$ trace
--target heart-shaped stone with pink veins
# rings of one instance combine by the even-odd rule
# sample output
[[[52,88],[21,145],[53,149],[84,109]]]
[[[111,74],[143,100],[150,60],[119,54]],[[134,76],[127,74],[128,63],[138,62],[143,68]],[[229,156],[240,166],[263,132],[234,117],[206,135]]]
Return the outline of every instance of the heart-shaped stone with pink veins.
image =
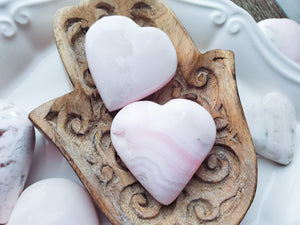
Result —
[[[92,77],[106,107],[110,112],[122,108],[128,104],[141,99],[155,92],[169,82],[175,73],[177,68],[177,58],[176,51],[169,37],[162,31],[154,27],[140,27],[132,19],[122,16],[108,16],[100,19],[90,27],[86,35],[85,44],[85,48],[87,60]]]
[[[215,141],[216,135],[216,129],[214,121],[210,114],[201,106],[193,101],[182,99],[174,99],[162,106],[149,101],[143,101],[132,103],[120,110],[113,120],[111,128],[111,136],[112,142],[118,154],[129,170],[152,196],[161,203],[167,205],[174,201],[184,188],[210,151]]]

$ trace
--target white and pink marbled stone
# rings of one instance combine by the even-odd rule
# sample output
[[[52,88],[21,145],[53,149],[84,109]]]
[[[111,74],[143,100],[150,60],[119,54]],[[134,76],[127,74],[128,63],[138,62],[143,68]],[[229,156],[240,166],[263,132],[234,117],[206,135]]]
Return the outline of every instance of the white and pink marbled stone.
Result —
[[[131,172],[150,194],[158,201],[166,205],[174,201],[184,188],[207,155],[211,149],[214,143],[216,135],[216,129],[214,121],[210,114],[202,107],[193,101],[181,99],[174,99],[162,106],[149,101],[142,101],[133,103],[125,107],[117,114],[112,123],[111,134],[112,142],[117,152],[122,160]]]
[[[286,56],[295,62],[300,64],[300,24],[290,19],[282,18],[272,18],[270,19],[263,20],[258,23],[258,25],[268,39]]]
[[[169,37],[162,31],[154,27],[140,27],[128,17],[120,16],[108,16],[100,19],[90,27],[86,35],[85,48],[87,60],[92,77],[105,105],[110,112],[122,108],[128,104],[141,99],[153,93],[169,82],[177,70],[177,58],[176,51]]]
[[[22,110],[8,102],[0,99],[0,224],[3,224],[7,222],[18,198],[25,184],[29,171],[33,155],[35,143],[35,132],[33,127],[28,118],[26,113]]]
[[[287,165],[292,161],[295,149],[296,137],[296,129],[297,125],[296,112],[293,104],[287,97],[280,93],[276,92],[272,92],[265,95],[257,101],[251,104],[245,105],[244,110],[253,141],[256,153],[257,153],[271,160],[283,165]]]

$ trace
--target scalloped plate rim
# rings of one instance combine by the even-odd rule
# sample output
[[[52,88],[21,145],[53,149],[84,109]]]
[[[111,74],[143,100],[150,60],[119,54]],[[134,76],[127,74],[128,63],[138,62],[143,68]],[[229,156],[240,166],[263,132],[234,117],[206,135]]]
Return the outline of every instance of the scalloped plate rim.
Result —
[[[17,75],[22,74],[27,77],[26,79],[14,81],[10,84],[12,91],[7,95],[0,92],[0,97],[6,97],[11,101],[21,106],[28,112],[34,107],[39,105],[44,102],[46,98],[52,99],[70,91],[60,60],[54,46],[53,41],[51,44],[46,46],[42,49],[36,50],[34,57],[26,66],[26,68],[20,69]],[[266,195],[270,194],[274,184],[278,184],[279,176],[291,175],[293,179],[291,183],[296,187],[300,187],[300,182],[296,183],[297,173],[292,173],[294,168],[300,170],[295,163],[284,169],[262,159],[259,159],[259,173],[257,174],[264,176],[261,178],[268,178],[268,182],[258,183],[257,199],[253,203],[264,199],[265,201],[253,204],[242,223],[243,224],[254,224],[253,221],[257,224],[268,224],[270,218],[266,219],[268,215],[266,211],[261,208],[266,205],[266,197],[263,199],[258,195],[261,190],[261,186],[267,185],[268,192],[264,194]],[[36,159],[40,159],[49,160],[41,165],[37,163],[34,168],[36,171],[40,170],[39,173],[34,173],[35,177],[32,177],[29,184],[45,177],[55,176],[64,177],[78,181],[69,166],[58,152],[53,145],[49,144],[38,132],[37,137],[37,146],[35,154]],[[49,69],[49,73],[45,75],[49,75],[54,72],[56,75],[49,79],[45,79],[48,83],[49,88],[57,82],[62,82],[63,84],[58,86],[56,91],[45,90],[46,96],[39,96],[37,95],[39,88],[30,86],[35,78],[40,74],[37,74],[45,69]],[[172,1],[172,5],[177,2],[184,3],[192,2],[195,4],[205,1],[203,0],[167,0],[167,2]],[[296,218],[297,216],[296,207],[295,210],[288,212]],[[55,170],[52,174],[45,170],[50,167]],[[297,163],[300,159],[300,154],[293,160]],[[43,61],[37,61],[35,57],[43,57]],[[0,5],[11,2],[9,1],[2,1]],[[256,218],[251,221],[250,217],[255,215]],[[78,4],[78,0],[74,0],[74,4]],[[53,163],[58,166],[51,167]],[[5,44],[11,45],[12,41]],[[33,95],[26,92],[32,91]],[[298,142],[298,149],[300,149],[299,140]],[[297,193],[295,188],[292,193]],[[284,207],[288,209],[293,206]],[[253,87],[252,92],[248,93],[253,95]],[[42,83],[37,83],[37,87]],[[247,97],[247,93],[245,95],[241,97]],[[282,189],[279,191],[288,190],[286,189]],[[276,209],[272,207],[271,211]],[[58,4],[58,0],[54,2]],[[228,2],[230,8],[231,3]],[[296,65],[296,69],[298,69],[298,65]],[[43,84],[40,88],[44,88]],[[273,49],[272,51],[279,51]],[[300,196],[299,194],[295,197]],[[278,214],[279,216],[283,214]],[[108,224],[104,222],[103,224]]]

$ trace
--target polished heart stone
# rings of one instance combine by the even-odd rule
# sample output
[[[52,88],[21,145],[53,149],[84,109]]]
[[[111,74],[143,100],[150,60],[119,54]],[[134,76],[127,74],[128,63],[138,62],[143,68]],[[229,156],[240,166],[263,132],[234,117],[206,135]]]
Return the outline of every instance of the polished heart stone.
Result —
[[[35,134],[32,126],[27,117],[27,114],[15,106],[3,100],[0,100],[0,224],[5,224],[8,220],[12,210],[24,186],[29,170],[32,158],[35,142]]]
[[[127,167],[131,172],[150,194],[158,201],[166,205],[174,201],[181,192],[212,148],[216,135],[216,129],[214,121],[210,114],[202,107],[193,101],[181,99],[174,99],[162,106],[149,101],[143,101],[132,103],[120,110],[113,120],[111,128],[111,136],[112,142],[118,154]]]
[[[95,84],[105,105],[110,112],[122,108],[128,104],[141,99],[153,93],[165,85],[174,76],[177,66],[177,58],[176,51],[169,37],[162,31],[153,27],[141,27],[129,18],[121,16],[108,16],[100,19],[90,27],[86,35],[85,48],[88,65]]]

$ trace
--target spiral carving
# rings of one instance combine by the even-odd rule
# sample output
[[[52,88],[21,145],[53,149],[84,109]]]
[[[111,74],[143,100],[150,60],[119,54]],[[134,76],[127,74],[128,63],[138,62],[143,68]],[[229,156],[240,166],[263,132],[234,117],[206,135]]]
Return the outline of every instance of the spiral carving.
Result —
[[[209,74],[212,72],[208,70],[208,69],[204,67],[201,67],[196,70],[195,69],[194,75],[190,81],[190,85],[191,84],[196,87],[201,88],[202,88],[207,85],[208,81]]]
[[[81,115],[75,113],[71,113],[67,115],[67,119],[66,123],[65,128],[66,131],[70,131],[71,133],[76,135],[79,136],[83,135],[87,132],[88,128],[89,127],[83,124],[83,120],[81,116]]]
[[[207,158],[197,174],[200,179],[205,182],[211,183],[215,183],[219,182],[223,180],[229,175],[230,171],[230,167],[228,159],[226,157],[225,159],[214,153],[211,153]]]
[[[72,129],[73,133],[78,134],[80,134],[82,123],[81,125],[81,121],[80,118],[74,118],[71,122],[71,131]]]
[[[200,198],[202,199],[197,199],[192,201],[187,207],[189,214],[190,217],[195,217],[202,222],[207,222],[215,220],[220,216],[220,212],[218,207],[212,205],[212,204],[209,200]]]
[[[140,219],[149,219],[157,217],[160,214],[162,206],[147,192],[143,189],[143,188],[139,183],[135,183],[135,184],[128,186],[122,191],[120,196],[121,198],[121,204],[122,210],[131,214]],[[130,212],[127,211],[130,210]]]
[[[226,146],[220,146],[216,145],[211,152],[207,157],[198,170],[195,175],[195,177],[199,179],[203,182],[215,184],[223,181],[229,176],[232,171],[239,171],[239,168],[238,159],[234,152],[230,147]]]
[[[100,155],[101,155],[102,152],[107,152],[111,145],[110,132],[110,128],[107,126],[103,127],[100,127],[100,129],[98,129],[95,135],[93,141],[94,139],[94,145],[96,149],[97,154]]]
[[[56,18],[56,35],[58,47],[63,52],[65,65],[72,81],[74,88],[73,92],[44,105],[34,116],[40,119],[40,111],[43,115],[42,126],[43,130],[57,145],[61,150],[89,190],[97,206],[104,207],[104,212],[108,212],[111,219],[123,224],[186,224],[223,224],[238,223],[249,206],[255,182],[252,176],[255,166],[246,158],[251,156],[251,144],[243,135],[246,127],[243,116],[236,113],[240,108],[239,101],[233,76],[234,67],[232,53],[221,50],[212,51],[202,55],[194,49],[189,38],[185,38],[186,34],[176,19],[166,8],[160,0],[135,0],[126,2],[94,0],[83,2],[80,6],[68,9],[63,18]],[[169,35],[174,44],[179,55],[178,66],[175,76],[168,84],[146,99],[163,104],[174,98],[184,98],[193,100],[205,107],[211,114],[215,120],[217,127],[217,135],[216,144],[201,166],[175,201],[167,206],[160,205],[143,187],[129,171],[115,151],[110,138],[110,128],[113,117],[116,112],[108,112],[96,90],[90,74],[84,53],[84,47],[85,33],[91,24],[102,16],[109,14],[122,14],[132,18],[141,25],[157,25]],[[214,26],[227,26],[227,14],[217,9],[213,16]],[[48,124],[43,128],[45,118],[44,111],[48,107],[49,113],[46,117]]]
[[[108,165],[104,165],[100,170],[100,175],[98,175],[98,178],[100,182],[105,184],[105,185],[109,184],[112,180],[114,176],[114,171],[112,167]]]
[[[201,223],[212,222],[216,223],[221,218],[232,210],[240,200],[239,190],[244,184],[240,176],[240,164],[239,159],[235,153],[230,147],[223,145],[215,145],[213,149],[194,176],[193,182],[196,182],[199,189],[199,194],[198,198],[192,200],[187,207],[188,216],[195,219]],[[209,194],[213,192],[213,197]],[[190,192],[187,187],[187,192]]]
[[[139,218],[146,219],[147,219],[155,217],[159,214],[161,206],[160,204],[154,204],[148,203],[154,200],[148,198],[153,198],[149,195],[144,193],[136,193],[138,194],[134,194],[131,198],[131,203],[132,207]]]

